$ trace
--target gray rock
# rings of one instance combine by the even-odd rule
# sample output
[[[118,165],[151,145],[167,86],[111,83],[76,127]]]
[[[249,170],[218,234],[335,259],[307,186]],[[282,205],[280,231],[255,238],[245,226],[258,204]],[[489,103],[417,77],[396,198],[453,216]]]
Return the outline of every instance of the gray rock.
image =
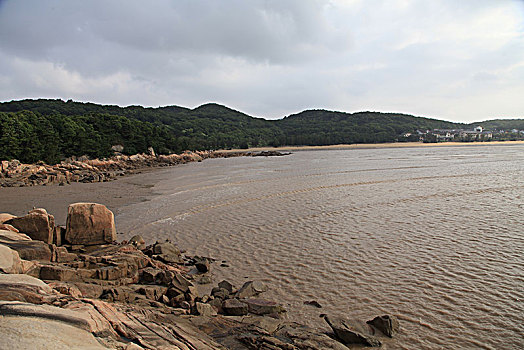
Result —
[[[227,315],[234,316],[239,316],[246,315],[248,312],[248,306],[247,304],[242,302],[237,299],[226,299],[222,304],[222,308],[223,312]]]
[[[241,301],[245,303],[249,306],[248,307],[249,312],[259,315],[274,314],[285,312],[283,306],[273,301],[266,300],[262,299],[245,299]]]
[[[0,349],[42,349],[65,350],[73,349],[82,350],[110,349],[99,343],[92,333],[83,329],[75,327],[67,323],[55,320],[21,316],[0,316],[0,323],[2,324],[0,342]]]
[[[129,244],[130,244],[134,246],[138,249],[140,250],[144,250],[146,247],[145,241],[143,237],[139,235],[136,235],[131,238],[130,237]]]
[[[394,316],[385,315],[381,316],[377,316],[372,320],[366,322],[375,327],[381,332],[390,338],[399,331],[399,320]]]
[[[216,316],[217,314],[217,312],[214,307],[208,304],[198,302],[195,304],[195,308],[196,310],[198,315],[205,316]]]
[[[275,335],[277,338],[289,340],[286,343],[291,343],[298,349],[309,349],[336,350],[349,350],[346,346],[339,342],[331,338],[327,335],[305,326],[294,323],[287,323],[279,328]]]
[[[225,280],[222,281],[218,283],[218,287],[221,288],[226,289],[229,293],[233,293],[233,292],[235,288],[229,281]]]
[[[195,266],[200,273],[205,273],[209,271],[210,267],[210,263],[208,259],[204,257],[196,257],[194,258],[195,262]]]
[[[262,293],[267,291],[268,289],[266,285],[263,282],[259,281],[248,281],[239,289],[235,295],[237,298],[241,298],[242,299],[257,296]]]
[[[140,281],[144,283],[151,284],[152,284],[156,283],[161,280],[161,277],[163,273],[163,270],[151,267],[148,267],[143,269],[140,273]]]
[[[215,297],[216,298],[224,300],[225,299],[229,298],[229,294],[231,294],[226,289],[218,287],[214,287],[211,292],[211,295]]]
[[[189,288],[194,286],[192,282],[191,282],[181,274],[176,272],[170,284],[170,286],[171,286],[179,290],[184,293],[189,292]]]
[[[153,245],[153,253],[155,257],[167,263],[175,263],[180,264],[184,262],[180,251],[177,246],[170,242],[166,242],[162,243],[157,243]]]
[[[345,344],[360,344],[375,347],[381,347],[381,342],[377,338],[373,336],[373,329],[366,324],[362,324],[358,321],[334,317],[325,316],[324,318],[328,324],[333,330],[336,336]]]
[[[208,275],[203,275],[197,280],[199,284],[208,284],[212,283],[212,278]]]

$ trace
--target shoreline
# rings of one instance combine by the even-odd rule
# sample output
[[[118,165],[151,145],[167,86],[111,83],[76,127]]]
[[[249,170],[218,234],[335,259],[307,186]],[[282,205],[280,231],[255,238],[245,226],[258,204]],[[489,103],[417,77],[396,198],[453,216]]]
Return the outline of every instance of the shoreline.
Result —
[[[215,259],[202,256],[188,255],[168,240],[147,245],[141,234],[118,243],[114,215],[105,205],[94,203],[75,203],[68,206],[67,227],[55,226],[55,217],[44,208],[33,209],[24,216],[14,216],[4,213],[0,213],[0,277],[0,347],[4,348],[9,338],[14,348],[47,348],[51,343],[60,348],[129,350],[148,349],[197,349],[201,350],[240,349],[308,350],[313,349],[339,350],[364,346],[379,347],[390,342],[392,336],[400,331],[398,317],[391,315],[379,315],[367,321],[344,318],[325,314],[321,315],[331,330],[308,327],[298,321],[288,321],[284,315],[287,311],[283,304],[260,295],[268,291],[268,287],[260,280],[250,280],[236,286],[227,280],[214,281],[210,272]],[[198,284],[214,286],[209,294],[199,292]],[[314,300],[306,303],[320,309],[320,304]]]
[[[412,142],[377,143],[375,144],[342,144],[318,146],[292,146],[270,147],[258,147],[243,149],[217,150],[220,152],[228,153],[243,152],[280,151],[291,151],[326,150],[366,149],[402,148],[431,147],[445,147],[468,146],[491,146],[514,145],[524,145],[524,140],[519,141],[501,141],[479,142],[444,142],[434,143]]]

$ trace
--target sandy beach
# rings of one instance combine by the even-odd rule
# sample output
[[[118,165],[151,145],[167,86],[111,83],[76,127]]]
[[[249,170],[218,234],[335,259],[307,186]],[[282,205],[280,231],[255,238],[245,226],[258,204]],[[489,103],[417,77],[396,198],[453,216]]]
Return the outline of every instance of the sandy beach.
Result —
[[[73,183],[63,186],[54,185],[46,186],[16,187],[0,188],[1,199],[0,206],[0,212],[6,212],[18,216],[23,216],[34,207],[46,209],[50,214],[55,215],[56,225],[65,225],[68,205],[77,202],[90,202],[101,203],[105,205],[117,215],[119,207],[147,200],[149,196],[153,195],[152,188],[165,172],[166,168],[143,169],[142,173],[119,178],[111,182],[88,183]]]
[[[508,145],[517,145],[524,144],[524,141],[495,141],[491,142],[449,142],[433,143],[411,142],[382,143],[372,144],[344,144],[320,146],[293,146],[271,147],[258,147],[246,149],[241,149],[219,150],[225,152],[232,152],[253,151],[251,152],[276,150],[281,151],[302,151],[307,150],[352,149],[368,149],[391,148],[402,148],[425,147],[435,147],[468,146],[485,146]]]

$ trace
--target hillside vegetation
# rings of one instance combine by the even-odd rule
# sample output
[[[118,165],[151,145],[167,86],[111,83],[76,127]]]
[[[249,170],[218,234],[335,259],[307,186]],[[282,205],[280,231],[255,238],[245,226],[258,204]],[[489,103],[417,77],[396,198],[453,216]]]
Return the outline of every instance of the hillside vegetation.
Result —
[[[66,157],[85,155],[92,157],[106,157],[112,154],[111,145],[124,145],[124,154],[132,154],[146,151],[148,147],[153,147],[157,153],[177,153],[187,149],[194,150],[293,145],[324,145],[344,143],[370,143],[395,142],[401,134],[422,129],[447,128],[464,128],[466,125],[402,114],[371,112],[347,113],[322,110],[309,110],[277,120],[267,120],[253,117],[218,104],[206,104],[193,109],[176,106],[149,108],[138,106],[124,107],[58,100],[41,99],[15,101],[0,103],[0,159],[18,159],[24,162],[44,161],[52,164]],[[481,122],[485,128],[496,122],[507,127],[524,125],[523,120]]]

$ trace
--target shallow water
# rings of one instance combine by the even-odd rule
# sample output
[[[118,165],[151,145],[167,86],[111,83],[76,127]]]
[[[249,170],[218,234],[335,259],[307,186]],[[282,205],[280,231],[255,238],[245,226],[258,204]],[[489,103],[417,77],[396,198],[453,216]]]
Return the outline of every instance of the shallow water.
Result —
[[[270,286],[267,298],[281,301],[289,311],[287,317],[318,327],[326,328],[319,314],[324,313],[367,319],[386,313],[397,315],[401,322],[401,333],[383,348],[426,349],[452,348],[487,349],[521,349],[524,345],[524,145],[514,146],[493,146],[303,151],[285,157],[216,159],[168,169],[154,188],[157,194],[150,201],[122,207],[117,216],[118,230],[130,235],[141,234],[149,241],[170,238],[190,253],[214,257],[230,266],[221,268],[219,261],[212,266],[215,283],[225,278],[239,286],[248,279],[261,279]],[[302,303],[308,300],[317,300],[323,307],[318,309]]]

